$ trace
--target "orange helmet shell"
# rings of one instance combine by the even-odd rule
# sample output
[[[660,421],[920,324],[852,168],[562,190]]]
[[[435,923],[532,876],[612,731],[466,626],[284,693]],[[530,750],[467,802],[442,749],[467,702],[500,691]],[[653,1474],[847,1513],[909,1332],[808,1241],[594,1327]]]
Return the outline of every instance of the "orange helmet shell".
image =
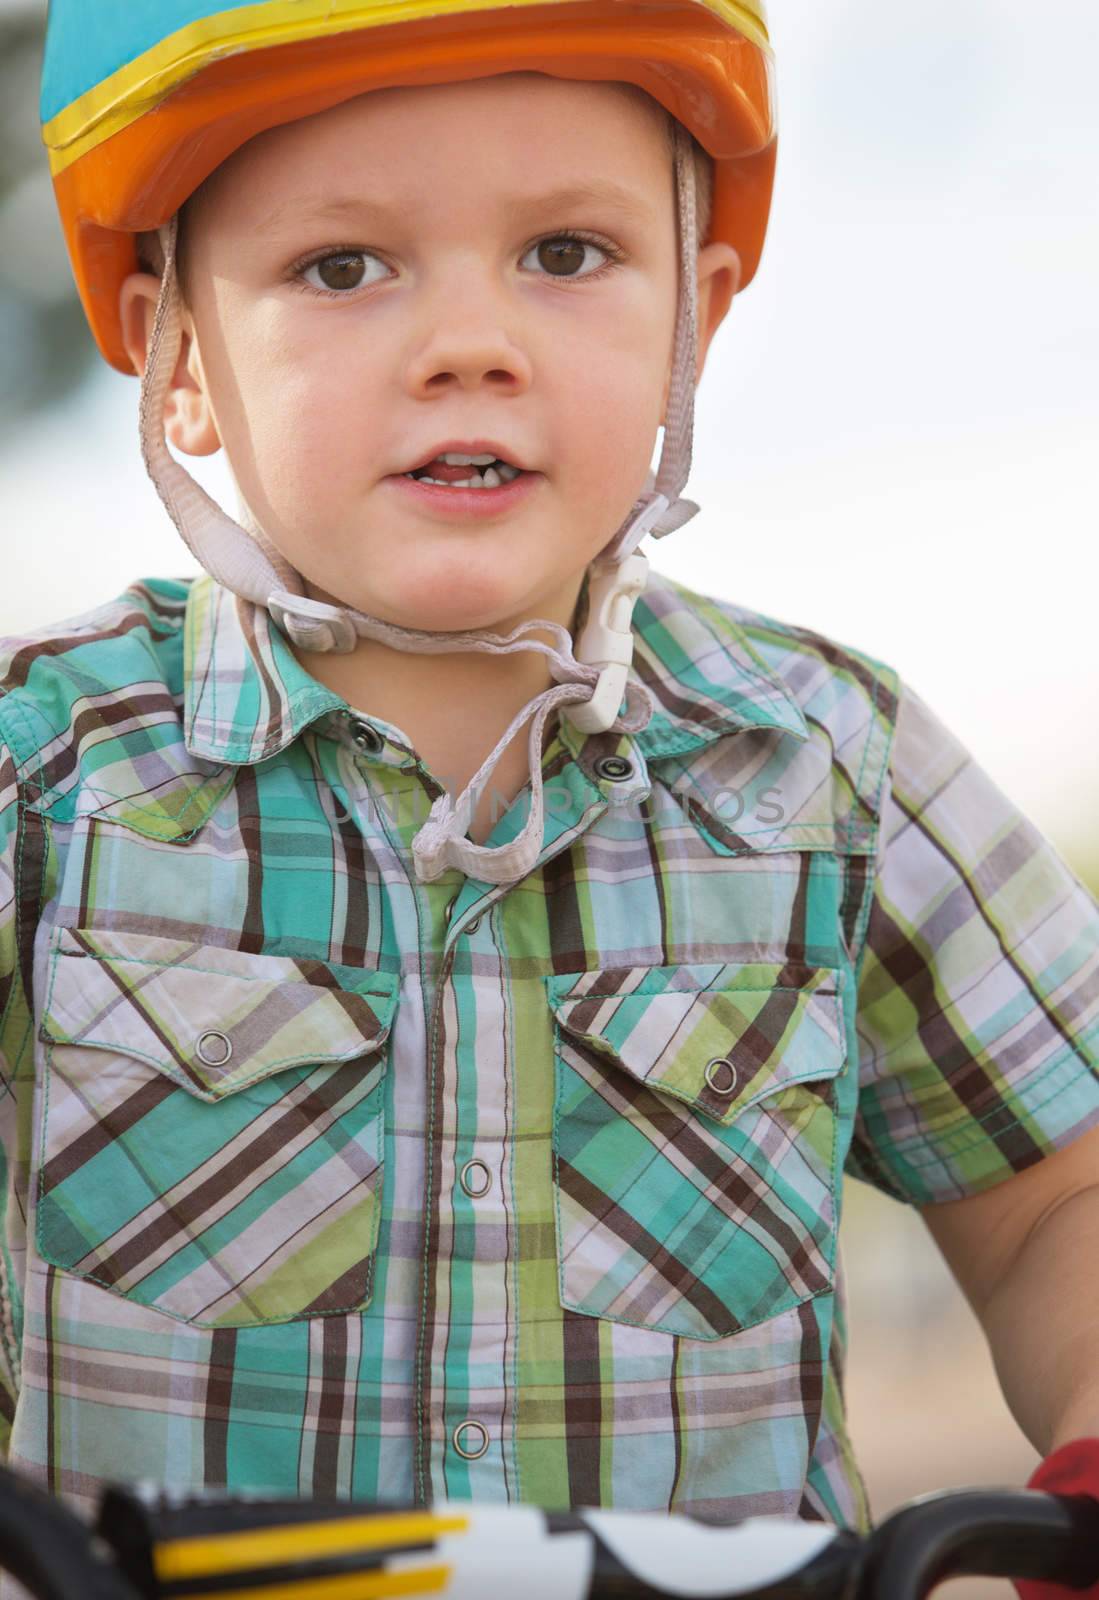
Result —
[[[166,223],[213,170],[256,133],[321,111],[370,89],[451,82],[525,70],[578,80],[632,82],[678,118],[715,160],[714,204],[708,237],[729,241],[742,257],[742,288],[758,267],[770,206],[776,148],[771,56],[758,6],[704,0],[554,0],[411,15],[443,0],[353,6],[316,0],[269,0],[195,21],[142,53],[51,117],[44,126],[59,208],[80,296],[101,353],[115,368],[132,373],[119,322],[119,287],[138,268],[135,235]],[[264,13],[294,12],[294,27],[260,26]],[[310,31],[301,14],[317,13]]]

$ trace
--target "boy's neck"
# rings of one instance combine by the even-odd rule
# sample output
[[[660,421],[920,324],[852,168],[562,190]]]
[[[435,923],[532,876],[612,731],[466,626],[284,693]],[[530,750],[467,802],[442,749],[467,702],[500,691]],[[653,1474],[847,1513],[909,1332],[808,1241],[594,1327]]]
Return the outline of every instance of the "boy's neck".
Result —
[[[473,651],[430,654],[397,651],[375,640],[365,639],[348,655],[294,651],[307,673],[344,698],[356,713],[388,722],[404,732],[427,770],[457,799],[518,712],[553,682],[547,659],[540,651],[524,649],[502,657]],[[522,725],[500,757],[478,806],[470,836],[477,843],[484,843],[495,820],[529,781],[529,722]],[[579,576],[562,603],[538,612],[539,617],[572,628],[582,580]],[[508,633],[522,618],[517,618],[483,632]],[[555,731],[555,718],[547,720],[545,744]],[[535,635],[553,645],[550,634]]]

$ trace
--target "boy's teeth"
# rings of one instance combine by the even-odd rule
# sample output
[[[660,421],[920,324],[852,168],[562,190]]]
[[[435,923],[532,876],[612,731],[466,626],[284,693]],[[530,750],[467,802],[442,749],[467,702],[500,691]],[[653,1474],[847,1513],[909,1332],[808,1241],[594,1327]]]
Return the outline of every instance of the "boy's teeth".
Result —
[[[498,487],[510,482],[519,476],[521,470],[501,462],[496,467],[490,466],[480,474],[476,474],[466,479],[452,481],[435,479],[429,476],[417,477],[415,481],[451,488],[469,488],[482,489]],[[443,457],[448,464],[457,465],[462,463],[453,461],[448,457]],[[498,458],[473,458],[494,461]],[[405,476],[414,477],[410,472]]]
[[[467,465],[490,466],[497,458],[491,454],[470,456],[465,454],[447,453],[440,458],[448,465]]]

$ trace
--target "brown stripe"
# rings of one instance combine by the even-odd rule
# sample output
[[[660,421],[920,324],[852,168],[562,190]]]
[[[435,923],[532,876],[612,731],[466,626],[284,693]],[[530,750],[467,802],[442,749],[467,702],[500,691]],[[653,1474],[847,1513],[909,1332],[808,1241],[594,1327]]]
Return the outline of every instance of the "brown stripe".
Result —
[[[855,959],[859,953],[854,948],[859,922],[865,908],[868,887],[872,881],[875,859],[869,855],[856,854],[844,857],[844,884],[840,918],[846,952],[851,959]]]
[[[444,1118],[442,1063],[449,1047],[443,1020],[443,999],[453,963],[454,947],[444,957],[434,995],[427,1045],[427,1126],[424,1142],[425,1164],[425,1205],[414,1381],[415,1403],[414,1502],[424,1506],[433,1498],[431,1463],[433,1446],[433,1423],[436,1413],[441,1426],[446,1393],[436,1402],[431,1376],[437,1299],[435,1276],[440,1264],[442,1192],[441,1160]]]
[[[203,1410],[203,1456],[204,1476],[202,1488],[227,1488],[229,1483],[227,1459],[229,1431],[232,1417],[234,1376],[237,1336],[234,1329],[215,1329],[211,1336],[206,1395]]]
[[[651,824],[652,810],[645,820],[644,839],[651,866],[651,880],[657,903],[659,918],[659,948],[658,965],[672,965],[669,941],[668,871],[661,859],[656,829]],[[650,771],[650,779],[655,790],[659,782]],[[665,789],[667,785],[659,785]]]
[[[141,1018],[164,1049],[167,1055],[180,1069],[189,1081],[204,1092],[208,1086],[196,1072],[189,1059],[180,1053],[174,1040],[164,1031],[140,998],[140,990],[148,978],[129,984],[123,975],[116,973],[112,960],[100,956],[81,928],[73,928],[68,931],[73,940],[81,946],[86,955],[97,960],[101,971],[110,979],[121,995]]]
[[[100,697],[87,697],[81,701],[81,710],[73,717],[71,746],[77,746],[103,728],[117,728],[128,721],[135,724],[134,732],[142,739],[142,755],[148,748],[148,734],[158,720],[178,725],[178,713],[166,684],[161,690],[151,689],[127,694],[119,690]]]
[[[735,726],[748,720],[744,713],[732,710],[722,705],[709,706],[703,710],[698,699],[676,692],[678,680],[668,676],[665,669],[654,658],[649,647],[635,627],[635,644],[633,665],[639,679],[652,693],[659,709],[688,729],[695,728],[704,732],[725,728],[735,731]]]
[[[797,1314],[801,1335],[801,1344],[797,1366],[798,1381],[806,1438],[806,1459],[811,1464],[821,1425],[823,1400],[824,1365],[815,1309],[810,1301],[798,1307]],[[796,1515],[812,1520],[825,1520],[804,1495]],[[833,1337],[833,1349],[838,1341]],[[835,1332],[835,1321],[833,1317],[832,1326]]]
[[[262,911],[263,873],[263,832],[259,808],[257,784],[254,770],[246,765],[237,770],[234,787],[238,810],[238,823],[247,858],[247,895],[237,945],[240,950],[253,954],[262,954],[265,947],[265,930]]]
[[[799,858],[797,884],[791,905],[786,942],[787,957],[789,961],[803,966],[807,964],[807,934],[810,899],[810,890],[814,869],[815,852],[804,851]]]
[[[43,1196],[62,1184],[109,1146],[122,1140],[129,1130],[173,1095],[180,1092],[177,1086],[164,1076],[156,1075],[121,1102],[98,1117],[94,1124],[64,1146],[44,1164],[41,1170],[40,1191]]]
[[[313,1465],[312,1492],[318,1496],[332,1496],[337,1493],[339,1452],[346,1398],[347,1327],[345,1318],[327,1317],[322,1320],[322,1369]]]
[[[93,925],[93,897],[92,890],[94,858],[98,825],[94,817],[88,817],[81,842],[83,853],[81,869],[77,924],[78,928],[87,928]],[[85,941],[79,941],[86,957],[89,949]]]
[[[689,819],[696,828],[708,834],[734,855],[755,853],[755,847],[746,839],[735,832],[721,819],[692,796],[686,795],[686,810]]]
[[[112,1285],[130,1276],[145,1261],[178,1235],[180,1249],[193,1242],[193,1230],[201,1216],[287,1145],[300,1129],[321,1119],[377,1066],[375,1061],[361,1060],[341,1065],[301,1101],[291,1105],[244,1148],[234,1152],[234,1157],[169,1206],[164,1196],[153,1196],[160,1206],[150,1222],[108,1256],[91,1251],[97,1277]],[[178,1182],[189,1182],[213,1157],[209,1157]],[[149,1270],[160,1270],[166,1264],[162,1262]],[[260,1110],[257,1120],[266,1113]]]
[[[783,632],[807,645],[832,667],[861,686],[881,715],[890,723],[895,719],[897,710],[897,697],[890,688],[887,679],[875,673],[870,667],[830,639],[806,628],[785,624]]]
[[[917,1034],[931,1061],[951,1090],[975,1117],[991,1103],[1003,1109],[1002,1098],[991,1073],[981,1066],[969,1045],[954,1028],[938,996],[934,970],[878,901],[874,902],[869,940],[879,963],[895,985],[908,996],[919,1019]],[[1019,1160],[1025,1168],[1045,1154],[1043,1146],[1032,1139],[1020,1122],[1012,1130],[1019,1143]],[[986,1120],[981,1124],[986,1135],[993,1131]],[[1041,1006],[1042,1014],[1048,1016],[1047,1007]]]
[[[668,1286],[677,1291],[699,1314],[714,1332],[722,1335],[740,1331],[740,1324],[728,1306],[701,1281],[687,1265],[672,1254],[666,1246],[562,1157],[558,1157],[556,1163],[558,1181],[562,1190],[593,1218],[640,1255]]]
[[[72,635],[56,635],[43,639],[37,639],[12,654],[5,672],[5,688],[9,691],[26,685],[33,667],[39,660],[60,657],[77,648],[85,650],[107,641],[124,637],[130,633],[149,629],[149,619],[141,612],[129,614],[113,628],[104,628],[93,634],[83,632]]]
[[[25,811],[22,818],[23,839],[17,867],[16,924],[20,980],[23,993],[29,1004],[34,994],[34,949],[37,930],[40,924],[45,896],[45,876],[48,857],[44,821],[37,814]]]
[[[574,1507],[600,1505],[600,1461],[603,1418],[598,1319],[562,1308],[562,1386],[569,1504]]]
[[[607,1068],[599,1059],[579,1047],[572,1046],[591,1068],[612,1083],[615,1095],[631,1104],[638,1131],[645,1135],[645,1122],[653,1128],[652,1144],[658,1151],[666,1144],[674,1145],[707,1183],[726,1199],[734,1212],[742,1216],[750,1214],[764,1226],[786,1260],[814,1294],[829,1288],[831,1282],[818,1263],[813,1252],[821,1247],[811,1233],[804,1238],[776,1215],[765,1199],[771,1190],[758,1172],[759,1187],[754,1187],[730,1164],[727,1154],[719,1154],[703,1135],[692,1112],[673,1101],[663,1099],[619,1069]],[[734,1218],[726,1218],[728,1225],[735,1225]],[[834,1087],[829,1080],[829,1095]],[[749,1171],[756,1170],[746,1161]]]
[[[366,854],[362,832],[352,817],[348,816],[336,824],[333,871],[343,875],[345,882],[345,898],[344,919],[334,957],[340,964],[363,967],[367,964],[370,931],[369,908],[370,902],[367,891]]]
[[[590,958],[585,946],[576,881],[576,866],[582,847],[575,843],[543,864],[541,871],[547,921],[550,969],[556,976],[583,970],[590,966]]]
[[[993,936],[1002,957],[1019,979],[1034,1003],[1047,1018],[1066,1044],[1075,1049],[1076,1041],[1071,1031],[1066,1028],[1057,1010],[1040,990],[1033,987],[1030,978],[1005,942],[973,880],[973,875],[966,871],[960,859],[945,847],[924,822],[923,812],[912,808],[902,799],[894,795],[897,806],[924,835],[932,846],[950,865],[970,895],[974,909]],[[991,855],[981,861],[979,868],[982,874],[987,873],[999,854],[1009,855],[1014,866],[1023,864],[1045,847],[1042,838],[1025,818],[1020,818],[1018,828],[997,846]],[[1031,848],[1023,854],[1012,855],[1017,835],[1026,839]],[[1009,881],[1005,876],[1000,884]],[[921,1015],[928,1015],[921,1009]]]
[[[259,608],[236,596],[235,605],[242,636],[266,696],[269,709],[261,746],[263,752],[271,751],[285,743],[284,730],[286,719],[285,690],[276,682],[268,668],[268,649],[261,648],[257,642],[256,624]],[[269,622],[268,630],[275,625]]]
[[[304,1309],[302,1316],[328,1317],[347,1311],[349,1307],[360,1307],[371,1298],[376,1257],[376,1251],[372,1251],[359,1258]]]
[[[685,1426],[678,1395],[679,1364],[681,1355],[681,1338],[675,1334],[672,1338],[672,1358],[669,1382],[669,1400],[674,1456],[674,1467],[671,1493],[669,1497],[668,1511],[674,1510],[679,1491],[683,1465],[683,1435]]]

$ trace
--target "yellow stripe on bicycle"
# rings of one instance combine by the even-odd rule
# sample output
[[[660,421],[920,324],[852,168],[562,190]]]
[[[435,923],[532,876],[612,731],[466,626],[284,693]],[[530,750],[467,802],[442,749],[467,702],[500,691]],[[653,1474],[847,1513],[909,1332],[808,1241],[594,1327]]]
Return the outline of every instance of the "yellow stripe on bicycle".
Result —
[[[256,24],[256,5],[237,7],[194,22],[174,32],[82,94],[43,125],[42,136],[48,148],[52,173],[58,174],[85,153],[153,109],[180,84],[220,56],[304,40],[335,31],[347,31],[476,10],[494,10],[517,5],[544,4],[546,0],[269,0],[262,26]],[[697,0],[701,4],[764,50],[770,48],[760,0]]]
[[[442,1516],[424,1512],[381,1516],[351,1517],[264,1529],[252,1529],[165,1541],[154,1546],[154,1564],[158,1581],[166,1583],[247,1570],[283,1566],[294,1561],[315,1560],[339,1555],[422,1544],[444,1534],[467,1532],[469,1519],[463,1516]],[[415,1589],[363,1589],[362,1595],[415,1593]],[[361,1585],[378,1581],[385,1575],[376,1573],[354,1576]],[[300,1596],[303,1592],[300,1580],[284,1592]],[[275,1593],[275,1589],[248,1591],[255,1596]],[[339,1595],[339,1589],[317,1589],[317,1593]]]
[[[441,1593],[448,1585],[452,1570],[448,1565],[363,1574],[344,1574],[323,1578],[301,1579],[257,1588],[220,1590],[215,1593],[202,1592],[202,1600],[242,1600],[242,1594],[249,1600],[393,1600],[397,1597],[410,1597]],[[187,1600],[185,1592],[180,1594],[180,1600]]]

